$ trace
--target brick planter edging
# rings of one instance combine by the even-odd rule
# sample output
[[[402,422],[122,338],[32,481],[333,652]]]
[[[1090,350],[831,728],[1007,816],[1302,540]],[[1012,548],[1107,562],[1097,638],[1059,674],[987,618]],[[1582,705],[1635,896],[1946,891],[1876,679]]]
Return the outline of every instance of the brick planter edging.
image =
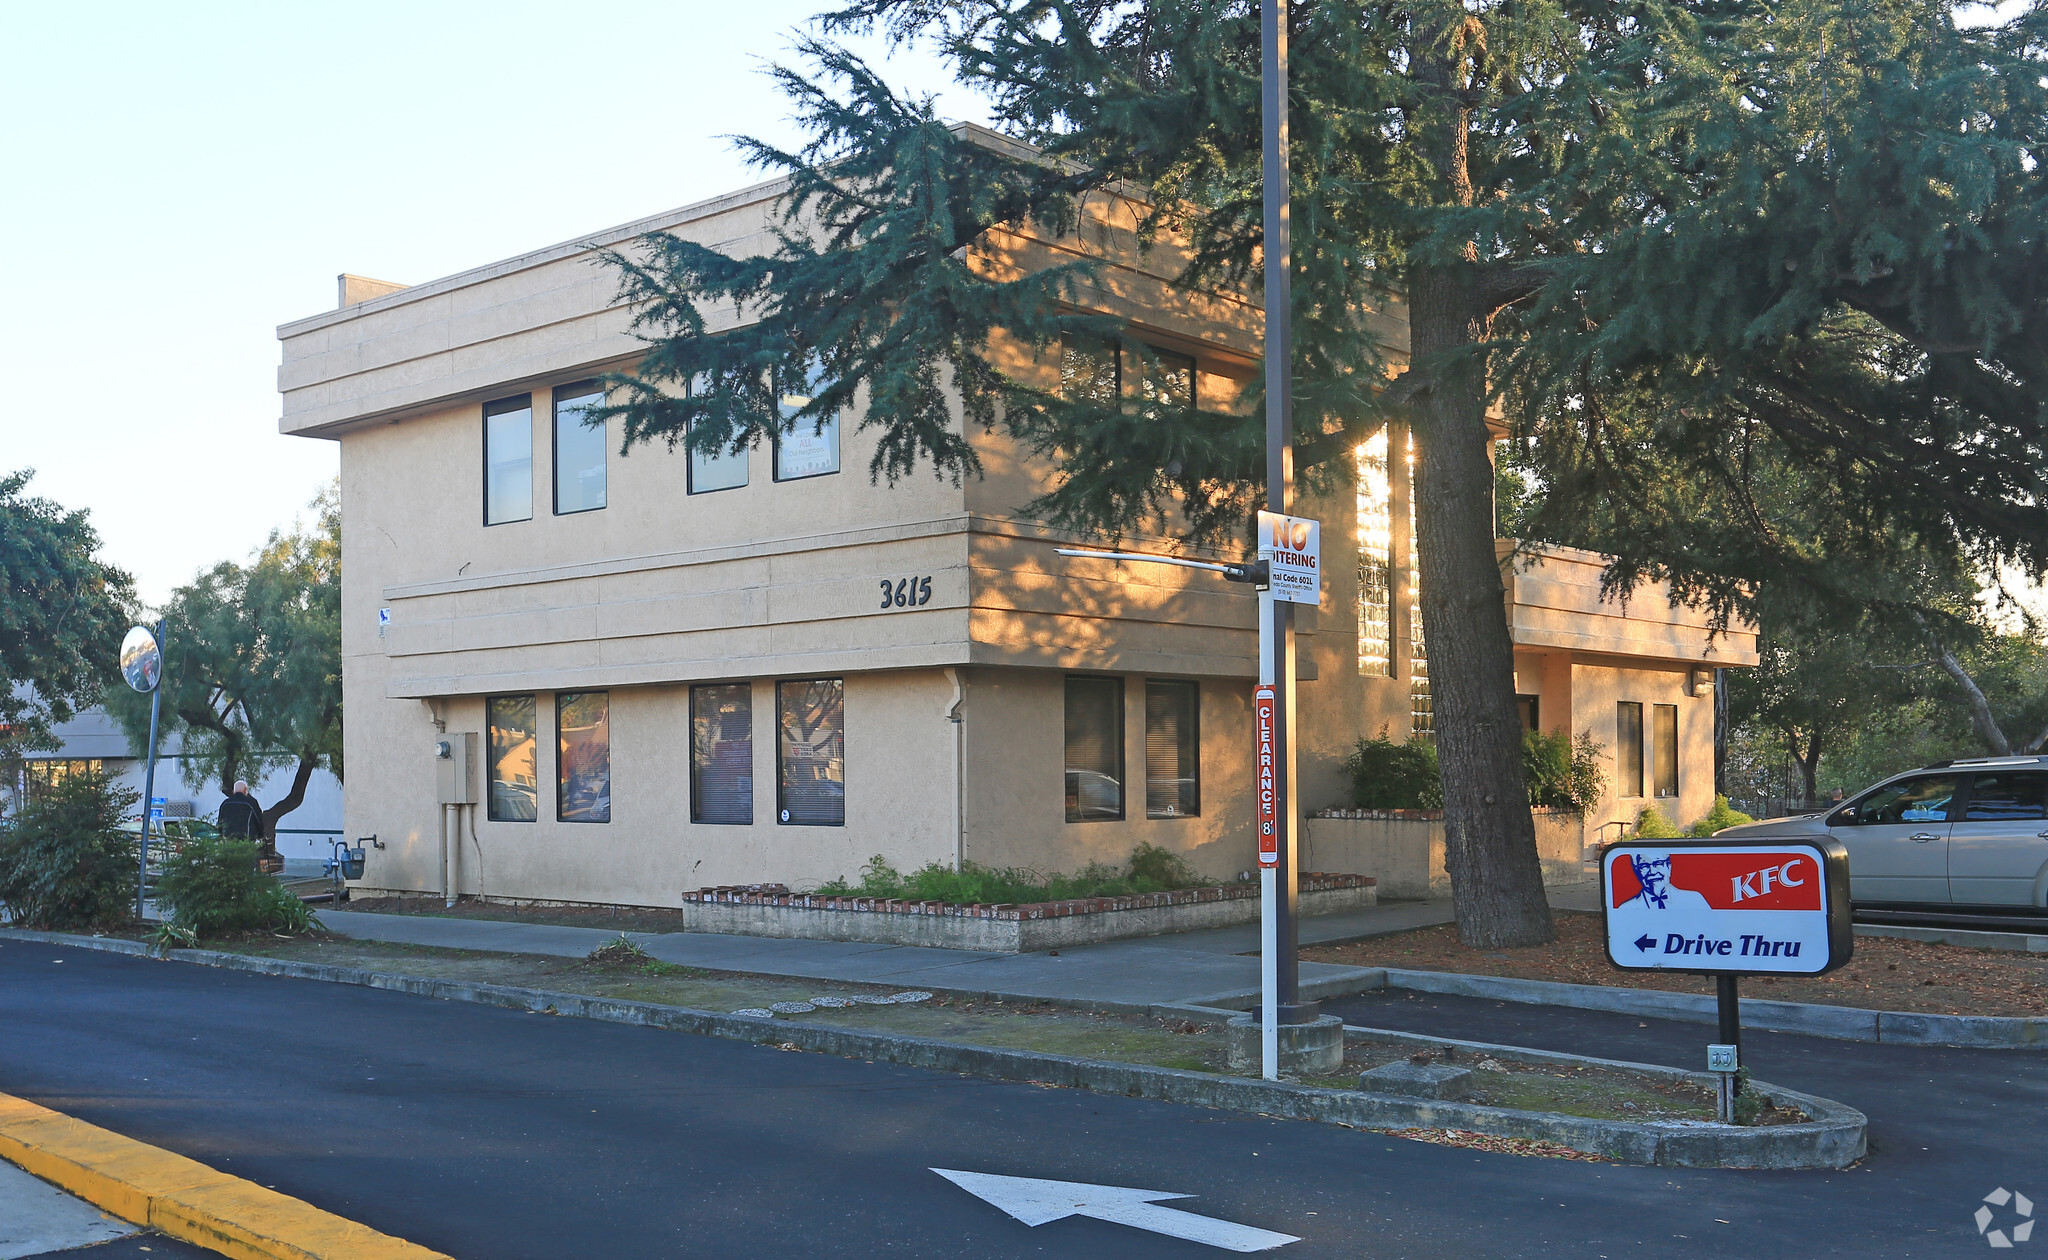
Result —
[[[1161,908],[1259,897],[1260,885],[1252,881],[1142,894],[1057,900],[1033,903],[962,903],[933,900],[882,898],[849,894],[794,893],[781,884],[708,887],[681,895],[685,904],[716,904],[972,918],[1002,921],[1027,921],[1080,915]],[[1371,887],[1377,882],[1371,877],[1352,874],[1302,873],[1299,877],[1300,893]]]
[[[1711,1125],[1679,1128],[1401,1097],[1080,1058],[693,1010],[689,1008],[200,950],[178,950],[172,960],[267,975],[355,985],[434,998],[652,1027],[944,1071],[1370,1129],[1445,1128],[1544,1141],[1626,1162],[1678,1167],[1839,1168],[1863,1156],[1867,1121],[1861,1113],[1839,1103],[1753,1082],[1772,1101],[1797,1105],[1814,1119],[1803,1124],[1753,1129]],[[149,955],[148,947],[126,940],[0,929],[5,936],[134,955]]]
[[[1231,884],[1155,893],[1016,904],[975,904],[791,892],[779,884],[708,888],[685,894],[685,930],[783,938],[841,940],[1014,953],[1251,922],[1259,918],[1258,884]],[[1301,878],[1301,914],[1313,915],[1377,904],[1376,879],[1354,874],[1305,873]]]

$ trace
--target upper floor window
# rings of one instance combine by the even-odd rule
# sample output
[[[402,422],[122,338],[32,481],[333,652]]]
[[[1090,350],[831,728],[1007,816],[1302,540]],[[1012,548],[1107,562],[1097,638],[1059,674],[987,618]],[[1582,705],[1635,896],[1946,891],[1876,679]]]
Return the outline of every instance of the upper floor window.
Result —
[[[1135,378],[1135,397],[1145,405],[1174,410],[1194,409],[1196,362],[1192,357],[1147,346],[1130,345],[1114,340],[1069,336],[1061,341],[1060,392],[1066,400],[1113,406],[1124,400],[1127,373]]]
[[[750,451],[744,447],[737,451],[722,447],[712,451],[701,451],[693,447],[688,450],[687,492],[693,494],[743,487],[748,483]],[[701,381],[692,385],[693,393],[702,388]]]
[[[1192,357],[1148,347],[1130,352],[1139,362],[1139,395],[1145,403],[1167,410],[1192,411],[1195,404],[1195,361]]]
[[[800,422],[792,430],[779,434],[775,443],[775,480],[782,481],[836,473],[840,470],[840,430],[837,414],[814,421]],[[822,363],[813,359],[803,382],[787,381],[781,383],[778,401],[781,417],[787,420],[812,401],[825,385]]]
[[[587,411],[604,403],[604,394],[595,382],[582,382],[553,390],[554,430],[554,512],[559,515],[600,509],[606,506],[606,429],[604,425],[587,423]]]
[[[1105,406],[1115,405],[1121,395],[1121,359],[1118,343],[1112,340],[1068,336],[1062,340],[1060,366],[1060,389],[1062,397],[1071,402],[1090,402]]]
[[[487,526],[531,519],[533,504],[533,438],[530,394],[484,404],[484,471],[485,483],[484,522]]]

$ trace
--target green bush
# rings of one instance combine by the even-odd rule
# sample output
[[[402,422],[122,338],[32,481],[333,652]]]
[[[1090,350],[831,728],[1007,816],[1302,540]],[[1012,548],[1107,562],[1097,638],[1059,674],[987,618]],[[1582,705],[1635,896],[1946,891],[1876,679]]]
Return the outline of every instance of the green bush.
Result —
[[[1634,837],[1640,839],[1668,839],[1683,838],[1686,833],[1682,831],[1656,807],[1652,806],[1640,812]]]
[[[1140,844],[1123,866],[1096,862],[1074,873],[1046,875],[1027,868],[993,868],[969,861],[957,869],[934,862],[906,875],[895,870],[880,854],[871,859],[857,883],[841,878],[821,886],[815,891],[829,895],[851,895],[974,904],[1023,903],[1164,891],[1215,883],[1197,871],[1180,855],[1153,845]]]
[[[1530,731],[1523,736],[1524,773],[1532,806],[1568,809],[1584,812],[1596,806],[1605,791],[1604,752],[1587,731],[1573,740],[1561,733]]]
[[[1437,750],[1432,742],[1418,736],[1398,745],[1388,739],[1384,728],[1378,737],[1359,740],[1343,766],[1352,783],[1353,807],[1364,809],[1441,809],[1443,800]]]
[[[297,934],[312,930],[319,925],[307,905],[257,868],[259,846],[255,841],[223,839],[193,839],[167,861],[157,889],[157,903],[174,925],[199,937],[261,929]]]
[[[138,872],[135,842],[120,831],[120,824],[138,798],[134,792],[114,786],[103,774],[78,774],[46,787],[39,785],[0,836],[0,899],[14,924],[48,930],[103,928],[127,922],[133,917]]]
[[[1418,736],[1398,745],[1387,738],[1384,729],[1379,737],[1359,740],[1343,767],[1353,782],[1352,806],[1365,809],[1442,809],[1442,790],[1437,750],[1432,742]],[[1563,734],[1525,731],[1522,747],[1524,775],[1532,806],[1585,811],[1597,804],[1605,788],[1602,749],[1585,733],[1575,741]]]
[[[1725,795],[1717,795],[1711,810],[1690,826],[1686,831],[1687,836],[1702,838],[1711,836],[1715,832],[1722,829],[1754,822],[1754,817],[1733,809]]]

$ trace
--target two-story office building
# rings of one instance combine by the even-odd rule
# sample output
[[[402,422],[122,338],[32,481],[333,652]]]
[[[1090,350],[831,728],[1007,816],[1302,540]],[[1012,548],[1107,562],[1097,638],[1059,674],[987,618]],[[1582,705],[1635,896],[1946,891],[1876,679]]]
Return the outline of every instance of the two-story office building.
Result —
[[[1157,843],[1222,877],[1252,865],[1249,695],[1255,671],[1254,594],[1201,573],[1056,556],[1075,538],[1018,515],[1047,475],[1003,436],[975,436],[988,473],[963,485],[919,475],[892,486],[869,480],[872,441],[852,419],[730,457],[636,446],[581,424],[601,372],[632,369],[640,347],[594,250],[664,230],[734,253],[769,248],[781,184],[772,182],[431,282],[402,287],[343,276],[338,309],[283,325],[283,432],[340,443],[342,518],[349,834],[378,836],[361,886],[506,898],[665,905],[704,885],[776,881],[799,887],[856,873],[874,854],[905,870],[933,861],[1068,870]],[[1624,606],[1599,600],[1597,557],[1556,551],[1510,576],[1509,600],[1527,720],[1547,728],[1591,733],[1617,756],[1607,816],[1628,818],[1659,797],[1674,817],[1697,817],[1711,802],[1711,668],[1753,662],[1753,635],[1709,635],[1705,617],[1644,590]],[[1361,447],[1356,494],[1299,508],[1326,521],[1323,606],[1302,619],[1302,808],[1343,804],[1340,762],[1359,735],[1430,728],[1426,657],[1415,608],[1405,437],[1397,432]],[[1092,302],[1125,320],[1128,344],[1015,355],[1014,370],[1041,380],[1231,405],[1257,370],[1259,311],[1246,297],[1176,291],[1172,248],[1139,251],[1130,204],[1105,194],[1091,203],[1087,241],[993,232],[975,248],[985,267],[1030,267],[1079,248],[1108,250],[1114,262]],[[474,807],[444,809],[450,767],[436,745],[475,736]],[[1406,337],[1398,311],[1383,320],[1390,346]]]

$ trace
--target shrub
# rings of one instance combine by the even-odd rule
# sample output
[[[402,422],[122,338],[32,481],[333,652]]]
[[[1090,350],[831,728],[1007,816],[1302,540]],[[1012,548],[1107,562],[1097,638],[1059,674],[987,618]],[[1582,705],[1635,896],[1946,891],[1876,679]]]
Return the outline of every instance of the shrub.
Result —
[[[79,774],[36,789],[0,836],[0,899],[15,924],[54,930],[109,927],[132,919],[138,875],[136,843],[119,829],[124,817],[138,798],[134,792],[115,786],[102,774]]]
[[[1524,773],[1532,806],[1568,809],[1584,812],[1597,805],[1604,792],[1603,750],[1587,731],[1574,740],[1561,733],[1530,731],[1523,736]]]
[[[879,855],[871,858],[857,884],[840,878],[817,888],[818,893],[984,904],[1019,903],[1164,891],[1212,883],[1180,855],[1150,844],[1139,844],[1125,864],[1094,863],[1070,874],[1045,874],[1026,868],[993,868],[969,861],[957,869],[934,862],[904,876]]]
[[[1690,836],[1704,838],[1721,829],[1755,822],[1752,816],[1732,808],[1726,796],[1717,794],[1711,810],[1688,828],[1686,834]]]
[[[260,929],[296,934],[314,930],[319,925],[307,905],[257,868],[259,846],[255,841],[224,839],[194,839],[167,861],[157,889],[157,903],[174,925],[198,937]]]
[[[1364,809],[1441,809],[1442,793],[1437,750],[1431,741],[1416,737],[1398,745],[1388,739],[1384,727],[1379,737],[1359,740],[1343,765],[1353,784],[1353,806]]]
[[[1652,806],[1640,812],[1634,838],[1643,839],[1669,839],[1682,838],[1685,834],[1656,807]]]

